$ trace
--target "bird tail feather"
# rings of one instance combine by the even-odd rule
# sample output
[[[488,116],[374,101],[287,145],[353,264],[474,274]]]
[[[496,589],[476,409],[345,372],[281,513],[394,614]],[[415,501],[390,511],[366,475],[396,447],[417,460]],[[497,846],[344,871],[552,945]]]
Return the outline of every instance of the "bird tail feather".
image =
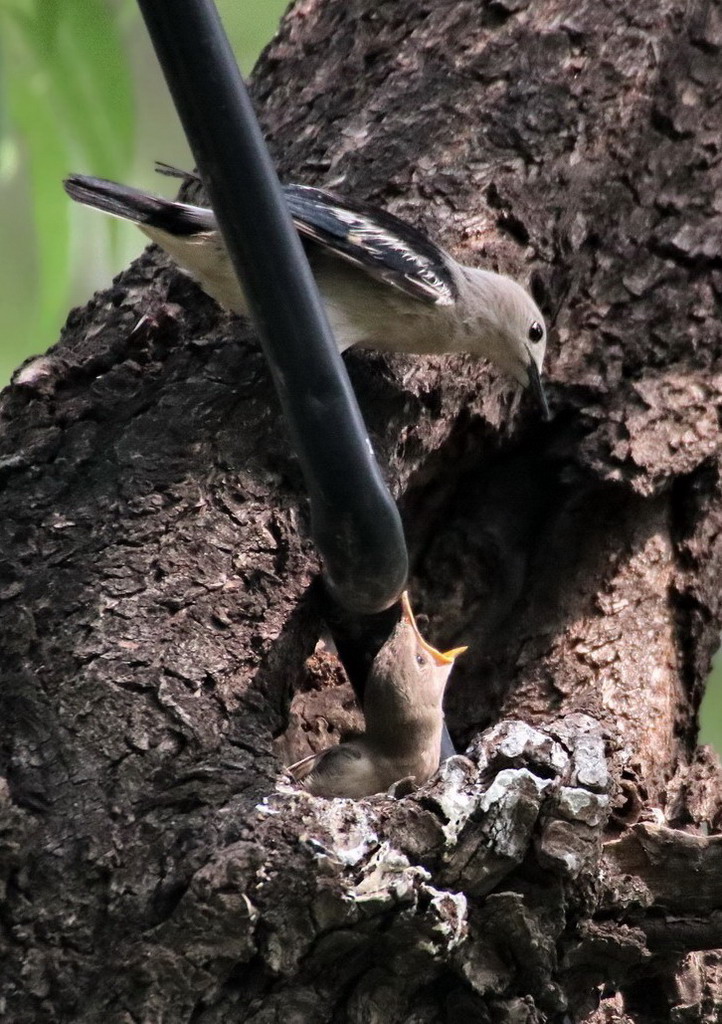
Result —
[[[164,231],[172,235],[190,235],[214,230],[216,226],[215,218],[211,210],[173,201],[107,180],[83,175],[70,175],[64,182],[64,187],[69,196],[77,202],[117,217]]]

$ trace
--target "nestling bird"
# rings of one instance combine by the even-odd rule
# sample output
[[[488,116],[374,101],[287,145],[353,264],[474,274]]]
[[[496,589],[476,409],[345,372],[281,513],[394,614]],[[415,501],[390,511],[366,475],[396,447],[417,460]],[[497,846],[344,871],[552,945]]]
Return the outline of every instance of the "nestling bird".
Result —
[[[360,798],[384,791],[401,779],[411,778],[417,786],[427,781],[439,766],[443,719],[442,702],[445,686],[456,657],[465,651],[466,646],[441,653],[430,645],[420,635],[409,603],[408,594],[403,592],[401,618],[374,660],[366,683],[363,706],[366,728],[363,734],[299,761],[287,770],[311,794],[329,797]]]
[[[340,352],[356,344],[388,351],[424,354],[464,352],[489,359],[525,386],[530,386],[547,419],[549,412],[540,377],[547,342],[543,315],[527,291],[506,276],[460,264],[417,229],[386,211],[314,187],[291,184],[283,189],[294,223],[304,243]],[[211,209],[161,198],[120,184],[81,175],[72,175],[63,183],[68,194],[78,202],[132,222],[161,247],[223,307],[246,316],[247,304]],[[194,178],[161,164],[162,172]]]

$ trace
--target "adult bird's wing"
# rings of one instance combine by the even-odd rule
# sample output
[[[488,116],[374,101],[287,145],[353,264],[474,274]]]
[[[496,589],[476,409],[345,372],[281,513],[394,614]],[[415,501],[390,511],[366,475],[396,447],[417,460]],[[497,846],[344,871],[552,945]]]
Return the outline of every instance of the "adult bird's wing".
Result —
[[[285,196],[295,224],[300,234],[381,281],[415,298],[431,304],[451,305],[457,297],[457,289],[444,252],[417,229],[386,211],[309,186],[291,184],[284,187]]]
[[[284,194],[296,227],[301,236],[386,284],[428,304],[451,305],[457,297],[457,288],[445,253],[422,232],[384,210],[310,186],[291,184],[284,186]],[[200,180],[195,173],[188,173],[159,162],[156,166],[159,173],[195,182]]]

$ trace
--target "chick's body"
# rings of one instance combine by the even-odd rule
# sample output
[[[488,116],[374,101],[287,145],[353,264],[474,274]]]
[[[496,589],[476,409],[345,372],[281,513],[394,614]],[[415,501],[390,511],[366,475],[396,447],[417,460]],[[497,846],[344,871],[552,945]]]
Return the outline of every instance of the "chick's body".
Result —
[[[405,594],[403,616],[374,660],[365,688],[364,701],[365,733],[306,759],[291,767],[291,773],[307,791],[319,796],[358,798],[385,791],[398,780],[409,778],[419,786],[431,777],[439,765],[443,719],[442,703],[445,686],[455,658],[464,648],[442,653],[429,646],[419,634]]]

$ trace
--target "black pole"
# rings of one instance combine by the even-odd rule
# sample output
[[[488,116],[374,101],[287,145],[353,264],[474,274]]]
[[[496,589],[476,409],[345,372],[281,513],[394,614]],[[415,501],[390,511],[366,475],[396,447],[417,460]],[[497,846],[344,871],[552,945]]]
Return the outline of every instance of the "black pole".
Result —
[[[337,350],[303,249],[286,207],[281,188],[234,57],[212,0],[138,0],[145,22],[255,322],[306,481],[310,499],[312,536],[323,558],[329,591],[345,608],[357,613],[376,613],[396,602],[402,590],[409,569],[400,516],[381,476],[344,366]]]

